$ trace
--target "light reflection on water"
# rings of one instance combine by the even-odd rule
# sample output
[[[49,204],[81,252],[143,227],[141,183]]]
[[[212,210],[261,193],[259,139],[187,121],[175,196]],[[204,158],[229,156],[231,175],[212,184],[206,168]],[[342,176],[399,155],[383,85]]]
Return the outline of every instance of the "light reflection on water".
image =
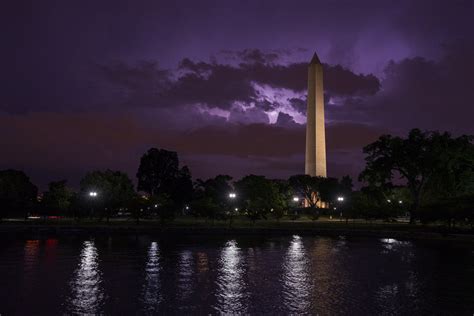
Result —
[[[39,247],[40,245],[39,240],[27,240],[24,247],[24,266],[25,274],[31,273],[35,266],[37,265],[38,261]]]
[[[22,292],[24,292],[25,296],[28,296],[32,290],[32,286],[31,282],[35,275],[37,271],[39,259],[40,241],[38,240],[27,240],[24,246],[23,263],[23,274],[22,272],[23,279],[23,285]]]
[[[395,256],[398,261],[398,268],[388,273],[382,274],[383,278],[380,286],[375,293],[375,301],[379,306],[379,308],[383,314],[391,314],[396,313],[401,303],[400,300],[408,298],[415,306],[419,299],[419,282],[416,273],[413,268],[413,262],[415,258],[414,247],[413,243],[409,241],[402,241],[392,238],[385,238],[380,240],[383,247],[382,254],[388,256]]]
[[[282,277],[283,287],[283,293],[284,305],[290,313],[296,313],[298,314],[310,312],[311,302],[310,298],[312,289],[312,284],[309,269],[309,262],[302,242],[301,237],[294,235],[288,248],[284,261],[284,273]]]
[[[193,256],[191,251],[185,250],[180,253],[179,264],[178,263],[179,272],[178,279],[179,299],[182,301],[186,301],[192,295],[193,287]]]
[[[115,236],[97,236],[92,240],[87,237],[47,239],[24,239],[0,241],[0,274],[2,278],[0,289],[0,312],[6,315],[31,315],[122,314],[126,315],[143,314],[261,314],[272,315],[293,314],[370,315],[441,314],[464,315],[474,311],[474,255],[472,245],[416,241],[406,241],[390,238],[380,239],[283,236],[257,239],[253,236],[200,241],[189,238],[178,239],[150,237],[139,239]]]
[[[161,290],[160,275],[161,268],[160,263],[160,258],[158,244],[157,242],[152,242],[149,248],[147,261],[145,270],[146,274],[145,277],[145,281],[143,293],[143,297],[144,309],[148,312],[156,312],[162,300]]]
[[[245,314],[247,306],[247,291],[245,282],[243,278],[244,270],[244,266],[242,253],[235,240],[227,242],[221,253],[217,280],[217,298],[218,304],[216,308],[219,313],[226,314]]]
[[[95,314],[99,312],[104,300],[104,292],[102,286],[102,279],[99,267],[98,251],[93,241],[85,241],[81,252],[79,265],[70,284],[72,295],[71,295],[69,307],[72,313],[89,314]]]
[[[392,238],[385,238],[381,239],[381,243],[382,242],[385,249],[390,250],[394,250],[401,247],[411,247],[412,245],[412,243],[408,241],[402,241]]]

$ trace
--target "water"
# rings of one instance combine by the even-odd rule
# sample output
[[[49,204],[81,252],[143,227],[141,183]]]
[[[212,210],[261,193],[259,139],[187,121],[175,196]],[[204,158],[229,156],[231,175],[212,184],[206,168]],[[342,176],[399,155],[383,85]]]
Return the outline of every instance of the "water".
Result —
[[[3,237],[0,242],[0,315],[63,314],[260,314],[379,315],[434,314],[472,315],[474,311],[474,247],[470,244],[439,242],[403,241],[394,239],[309,237],[305,236],[212,238],[201,236],[162,239],[154,236],[113,236],[43,238]]]

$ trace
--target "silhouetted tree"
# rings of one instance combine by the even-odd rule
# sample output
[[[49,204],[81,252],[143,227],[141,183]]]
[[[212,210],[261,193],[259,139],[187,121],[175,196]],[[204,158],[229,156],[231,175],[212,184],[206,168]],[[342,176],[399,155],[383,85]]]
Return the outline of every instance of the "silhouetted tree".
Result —
[[[448,227],[455,227],[456,222],[461,224],[470,225],[472,230],[474,223],[474,195],[467,195],[463,196],[457,196],[453,198],[439,198],[429,203],[424,204],[420,208],[420,219],[422,223],[427,223],[441,221],[447,224]]]
[[[321,185],[325,179],[324,177],[312,177],[309,175],[294,175],[289,178],[289,183],[294,193],[305,199],[308,204],[310,208],[315,208],[321,199],[321,195],[317,193],[321,190]]]
[[[392,183],[393,178],[397,176],[406,181],[407,187],[410,191],[412,198],[412,204],[410,210],[410,222],[414,222],[422,197],[428,184],[441,174],[452,174],[452,182],[451,187],[462,186],[458,177],[453,175],[460,170],[459,166],[463,165],[472,170],[472,159],[466,156],[461,149],[472,148],[471,137],[465,136],[453,139],[449,133],[429,132],[423,132],[418,129],[412,129],[406,139],[389,135],[383,135],[376,141],[363,148],[366,155],[366,166],[359,179],[371,184],[381,186]]]
[[[74,195],[73,191],[66,186],[67,181],[65,180],[49,182],[48,191],[44,192],[43,198],[41,204],[42,212],[46,215],[65,215],[69,212]]]
[[[285,180],[272,180],[278,191],[278,196],[271,211],[272,216],[279,221],[285,213],[289,211],[293,196],[293,191],[290,186],[289,181]]]
[[[109,217],[118,209],[129,205],[135,194],[132,181],[130,179],[127,174],[119,171],[105,170],[107,171],[96,171],[88,173],[80,182],[80,195],[88,202],[87,204],[97,212],[100,217],[106,217],[109,221]],[[89,192],[96,191],[98,196],[94,197],[89,196]]]
[[[225,175],[219,175],[204,181],[200,179],[197,180],[195,186],[195,195],[192,207],[194,213],[198,215],[206,217],[212,220],[225,217],[225,213],[231,211],[231,208],[236,201],[229,201],[229,193],[233,191],[233,188],[231,184],[232,177]]]
[[[191,174],[188,167],[186,165],[180,169],[176,178],[171,184],[170,192],[168,193],[170,198],[173,203],[175,208],[182,209],[185,205],[189,204],[192,199],[193,191],[193,184]]]
[[[425,189],[421,202],[433,203],[436,199],[447,200],[452,199],[459,196],[463,197],[474,194],[474,146],[472,143],[473,137],[463,135],[453,139],[446,137],[442,140],[438,146],[445,148],[445,152],[439,157],[441,167],[436,170],[427,183]]]
[[[340,184],[340,190],[342,195],[345,196],[350,197],[351,194],[353,189],[353,183],[352,178],[348,175],[342,177],[339,186]]]
[[[168,151],[163,149],[151,148],[141,157],[139,168],[137,173],[138,183],[137,190],[147,192],[148,194],[157,196],[161,193],[169,193],[171,186],[179,176],[179,162],[177,152]]]
[[[318,195],[319,196],[321,201],[330,202],[334,202],[337,198],[338,196],[343,195],[342,188],[336,178],[323,178],[319,180],[319,184]]]
[[[27,218],[29,212],[33,210],[37,201],[37,194],[38,190],[36,186],[32,184],[28,176],[22,171],[9,169],[0,171],[0,219],[1,219],[7,216],[12,216],[16,217],[21,216]]]
[[[141,218],[144,216],[145,212],[150,205],[150,201],[146,198],[143,196],[138,194],[134,194],[130,202],[128,209],[131,211],[132,215],[136,222],[136,224],[139,224]]]
[[[236,189],[239,195],[239,202],[242,208],[246,211],[246,215],[253,221],[261,218],[266,219],[268,214],[273,209],[280,208],[281,198],[278,189],[274,182],[262,176],[250,175],[243,178],[235,183]]]
[[[163,203],[161,207],[166,207],[167,213],[171,208],[174,211],[181,209],[191,200],[193,191],[193,185],[189,169],[186,165],[180,169],[178,156],[176,152],[168,151],[163,149],[151,148],[142,156],[137,174],[138,182],[137,189],[145,192],[156,198],[167,202]]]

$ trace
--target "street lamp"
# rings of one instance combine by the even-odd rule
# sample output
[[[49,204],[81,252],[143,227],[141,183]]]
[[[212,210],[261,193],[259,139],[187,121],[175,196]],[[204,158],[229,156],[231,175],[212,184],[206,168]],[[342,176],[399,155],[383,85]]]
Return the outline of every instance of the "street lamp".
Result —
[[[344,197],[342,196],[338,196],[337,199],[338,203],[341,204],[341,208],[342,208],[343,204],[342,206],[342,202],[344,202]],[[342,222],[342,219],[343,213],[341,209],[340,213],[340,219]],[[337,209],[335,208],[334,208],[335,210]]]
[[[230,211],[228,212],[230,216],[229,217],[229,228],[232,227],[233,217],[234,215],[232,211]],[[236,195],[237,196],[235,192],[230,192],[228,195],[229,197],[232,201],[236,199]],[[234,208],[236,213],[238,210],[238,208]],[[231,202],[231,205],[235,203]]]
[[[93,199],[95,199],[98,195],[99,194],[95,191],[90,191],[89,193],[89,197]],[[91,208],[89,216],[92,218],[92,217],[94,213],[94,204],[95,203],[91,202]]]
[[[399,200],[399,204],[402,204],[404,202],[401,200]]]
[[[293,197],[293,201],[295,202],[299,202],[299,197],[295,197],[297,196]]]

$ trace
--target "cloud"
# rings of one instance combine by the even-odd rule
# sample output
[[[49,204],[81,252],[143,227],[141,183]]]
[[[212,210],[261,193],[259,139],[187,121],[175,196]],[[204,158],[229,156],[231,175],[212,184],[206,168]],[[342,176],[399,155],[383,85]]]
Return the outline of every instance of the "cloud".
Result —
[[[295,122],[293,117],[287,113],[279,112],[277,118],[275,125],[285,127],[300,127],[300,125]]]
[[[389,62],[385,68],[385,75],[381,84],[382,90],[374,96],[362,97],[353,97],[345,99],[341,107],[331,107],[329,114],[334,120],[347,120],[359,122],[368,122],[382,126],[393,132],[404,133],[408,130],[415,127],[432,130],[446,130],[458,133],[474,133],[474,128],[470,119],[474,116],[474,90],[472,86],[471,71],[474,67],[474,42],[455,42],[445,46],[443,56],[438,60],[431,60],[420,57],[406,58],[397,62],[393,61]]]
[[[258,49],[244,49],[246,50],[236,52],[238,56],[243,62],[253,64],[251,63],[265,64],[272,63],[277,60],[279,59],[280,55],[276,52],[264,52]]]
[[[291,106],[298,112],[306,114],[307,108],[306,100],[305,100],[298,98],[290,98],[288,100]],[[326,102],[326,99],[325,100]]]
[[[177,71],[172,71],[159,68],[155,62],[142,62],[134,66],[127,65],[123,63],[116,63],[98,66],[109,86],[110,92],[124,99],[120,104],[127,104],[135,106],[154,106],[163,107],[181,105],[193,105],[200,104],[210,108],[229,110],[238,103],[260,107],[265,111],[275,110],[281,103],[288,102],[287,97],[280,100],[268,100],[255,86],[264,86],[268,89],[277,89],[303,93],[307,87],[307,63],[301,63],[279,64],[275,63],[280,55],[276,52],[266,52],[256,49],[250,49],[232,53],[238,63],[221,63],[215,60],[210,62],[196,61],[186,58],[180,61]],[[379,91],[379,81],[374,75],[355,74],[339,65],[324,65],[325,71],[325,91],[332,95],[350,96],[355,95],[371,95]],[[289,105],[295,105],[300,112],[302,106],[293,98]]]
[[[267,114],[261,109],[257,107],[252,108],[248,109],[235,108],[231,110],[228,120],[230,123],[234,123],[251,124],[258,123],[269,124],[269,118]]]

